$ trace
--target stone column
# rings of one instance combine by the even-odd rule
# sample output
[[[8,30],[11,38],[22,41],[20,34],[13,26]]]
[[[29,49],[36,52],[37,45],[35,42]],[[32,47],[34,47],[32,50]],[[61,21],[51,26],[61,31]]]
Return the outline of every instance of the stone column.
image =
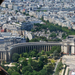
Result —
[[[32,51],[33,49],[33,44],[32,46]]]
[[[67,46],[64,46],[64,54],[67,54]]]
[[[46,47],[46,51],[48,51],[48,44]]]
[[[41,52],[43,49],[41,44],[41,46]]]
[[[44,44],[43,46],[43,51],[44,49]]]
[[[24,48],[24,52],[26,52],[26,45]]]
[[[46,51],[46,46],[44,46],[44,51]]]
[[[20,54],[22,52],[22,48],[20,46]]]
[[[74,55],[75,53],[75,45],[74,47]]]
[[[29,52],[30,50],[30,46],[28,46],[29,48]]]
[[[37,52],[38,50],[38,44],[37,46]]]
[[[50,44],[49,46],[49,52],[50,50]]]
[[[19,53],[21,53],[21,47],[19,47]]]
[[[3,60],[6,58],[4,57],[5,55],[3,51]]]
[[[18,54],[19,52],[19,46],[18,48]]]
[[[31,46],[31,51],[32,49],[32,44]]]
[[[41,51],[41,45],[39,45],[40,49],[40,53]]]
[[[1,60],[2,58],[2,51],[1,53]]]
[[[24,45],[23,47],[23,53],[24,51]]]
[[[49,50],[49,44],[48,46],[48,52]]]
[[[67,44],[67,54],[69,54],[70,48],[69,44],[68,46]]]
[[[51,51],[51,47],[50,45],[50,49]]]
[[[45,44],[44,46],[44,52],[45,50]]]
[[[7,60],[10,61],[10,52],[8,52],[9,59]]]
[[[61,52],[64,52],[64,46],[61,46]]]
[[[74,46],[71,46],[71,54],[74,54]]]
[[[34,46],[33,44],[33,48],[34,50]]]
[[[47,44],[46,47],[46,52],[48,48],[47,49]]]
[[[5,53],[5,62],[7,59],[7,55],[5,51],[4,55]]]
[[[20,53],[24,52],[23,51],[22,47],[20,47]]]

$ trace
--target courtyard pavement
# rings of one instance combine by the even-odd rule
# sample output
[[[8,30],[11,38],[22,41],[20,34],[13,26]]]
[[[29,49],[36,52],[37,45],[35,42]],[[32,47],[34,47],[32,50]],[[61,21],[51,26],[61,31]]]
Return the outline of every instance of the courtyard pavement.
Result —
[[[75,55],[64,55],[62,58],[62,62],[67,65],[68,65],[70,70],[75,69]]]

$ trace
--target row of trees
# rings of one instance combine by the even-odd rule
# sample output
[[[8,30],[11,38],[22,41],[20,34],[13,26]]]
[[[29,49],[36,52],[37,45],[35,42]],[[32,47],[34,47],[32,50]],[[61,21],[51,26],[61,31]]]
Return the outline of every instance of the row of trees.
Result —
[[[69,29],[66,27],[62,27],[57,24],[50,23],[47,21],[43,21],[46,23],[44,24],[40,24],[38,23],[33,25],[37,27],[36,28],[31,30],[33,31],[31,32],[41,31],[43,29],[46,31],[48,28],[50,31],[51,32],[56,31],[54,32],[60,31],[66,33],[67,35],[63,34],[62,36],[64,39],[66,36],[71,35],[75,35],[75,30],[73,29]],[[64,38],[63,36],[64,35],[65,35]],[[51,36],[53,36],[52,34]],[[54,35],[55,37],[55,34]]]
[[[57,66],[55,73],[55,75],[59,75],[60,70],[63,68],[63,65],[61,61],[60,61]]]
[[[61,41],[61,39],[57,38],[52,40],[45,38],[47,37],[41,37],[43,36],[39,37],[36,36],[36,37],[31,40],[25,42],[39,42],[40,40],[43,41],[47,41],[45,42],[52,41]],[[53,34],[49,37],[54,37],[57,36]]]
[[[39,42],[40,40],[43,41],[48,41],[48,39],[46,37],[40,36],[41,37],[35,36],[36,37],[29,41],[30,42]]]

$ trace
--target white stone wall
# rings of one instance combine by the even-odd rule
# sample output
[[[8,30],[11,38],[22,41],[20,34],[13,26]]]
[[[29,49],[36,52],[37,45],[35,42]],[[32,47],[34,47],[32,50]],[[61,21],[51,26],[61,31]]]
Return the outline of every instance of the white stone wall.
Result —
[[[61,46],[61,52],[64,52],[64,46]]]
[[[64,46],[64,53],[67,53],[67,46]]]
[[[71,46],[71,54],[74,54],[74,46]]]

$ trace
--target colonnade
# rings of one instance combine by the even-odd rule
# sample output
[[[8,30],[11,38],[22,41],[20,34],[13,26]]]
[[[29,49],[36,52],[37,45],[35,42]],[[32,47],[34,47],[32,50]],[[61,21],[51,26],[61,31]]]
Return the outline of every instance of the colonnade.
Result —
[[[0,64],[1,64],[3,60],[5,62],[10,61],[10,51],[5,52],[7,51],[0,51]]]
[[[18,54],[28,51],[29,52],[31,50],[35,49],[39,51],[40,52],[42,50],[47,51],[51,50],[51,47],[53,46],[47,45],[32,45],[30,46],[22,46],[16,47],[11,50],[12,54],[15,52],[16,53],[20,53]]]
[[[43,51],[41,50],[47,51],[51,50],[52,46],[61,46],[61,43],[45,43],[35,42],[33,43],[25,43],[13,45],[9,47],[8,46],[8,50],[0,51],[0,60],[3,61],[3,60],[6,61],[11,61],[12,57],[13,54],[16,53],[20,54],[24,52],[28,52],[34,49],[35,49],[40,52]]]
[[[15,53],[19,53],[20,54],[24,52],[28,52],[34,49],[35,49],[40,52],[43,50],[46,51],[50,51],[52,47],[53,46],[55,45],[51,45],[47,44],[49,45],[30,45],[20,46],[12,48],[10,52],[11,52],[11,56],[10,59],[12,59],[12,55]],[[57,46],[58,46],[58,45],[57,44]],[[61,45],[60,44],[60,46],[61,46]]]
[[[6,61],[7,59],[6,60],[7,55],[6,57],[6,52],[4,51],[0,51],[0,63],[2,63],[2,61]]]
[[[3,59],[1,60],[5,59],[6,55],[6,52],[4,52],[0,51],[0,59]]]

